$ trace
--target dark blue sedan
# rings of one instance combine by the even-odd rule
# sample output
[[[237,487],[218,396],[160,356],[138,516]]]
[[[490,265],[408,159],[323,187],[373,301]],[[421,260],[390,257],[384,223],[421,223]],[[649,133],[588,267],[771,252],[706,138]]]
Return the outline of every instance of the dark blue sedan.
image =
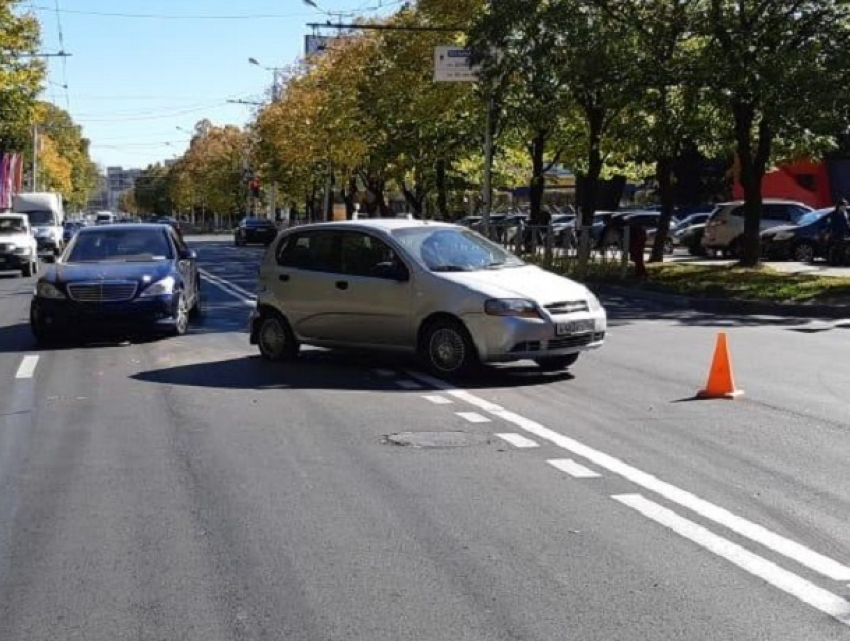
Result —
[[[188,248],[175,230],[168,225],[118,224],[81,228],[57,262],[49,266],[38,280],[30,311],[30,323],[33,334],[39,342],[63,337],[74,331],[100,328],[122,330],[145,330],[174,335],[182,335],[187,331],[190,316],[200,310],[200,282],[195,253]]]
[[[761,240],[762,254],[765,259],[782,260],[792,259],[799,262],[809,263],[820,257],[826,258],[828,251],[829,214],[833,211],[833,207],[808,212],[797,220],[796,224],[773,227],[761,232]]]

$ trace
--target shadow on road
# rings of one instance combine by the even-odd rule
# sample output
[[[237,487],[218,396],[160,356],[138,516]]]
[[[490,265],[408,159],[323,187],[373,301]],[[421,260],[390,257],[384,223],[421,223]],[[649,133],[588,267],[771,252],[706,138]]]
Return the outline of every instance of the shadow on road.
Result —
[[[348,391],[369,391],[410,392],[395,384],[396,379],[410,379],[405,372],[419,367],[413,359],[395,358],[376,359],[374,354],[365,355],[343,351],[310,349],[303,352],[295,362],[269,363],[257,355],[220,361],[196,363],[142,372],[134,375],[133,379],[146,382],[179,386],[225,389],[255,390],[272,389],[324,389]],[[465,389],[530,386],[572,380],[573,376],[567,372],[553,373],[543,372],[535,366],[516,365],[505,367],[486,367],[456,384]],[[395,376],[382,376],[372,371],[371,368],[383,368],[396,372]]]

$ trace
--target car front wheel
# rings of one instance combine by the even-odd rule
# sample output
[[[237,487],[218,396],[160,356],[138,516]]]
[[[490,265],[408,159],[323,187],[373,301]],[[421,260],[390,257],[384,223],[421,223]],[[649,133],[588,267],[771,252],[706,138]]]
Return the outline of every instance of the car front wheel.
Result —
[[[459,321],[447,319],[441,319],[431,323],[425,330],[420,348],[425,363],[432,372],[438,375],[451,377],[469,373],[478,364],[478,356],[476,350],[467,330]]]
[[[187,299],[181,291],[177,296],[178,296],[173,326],[170,333],[174,336],[182,336],[188,331],[190,311]]]

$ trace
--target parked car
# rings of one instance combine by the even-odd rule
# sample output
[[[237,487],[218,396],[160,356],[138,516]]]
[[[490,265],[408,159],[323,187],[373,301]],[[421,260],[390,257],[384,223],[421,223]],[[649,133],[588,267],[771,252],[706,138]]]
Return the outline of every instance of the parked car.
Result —
[[[811,262],[816,258],[826,258],[828,254],[828,247],[829,215],[835,208],[830,207],[809,212],[798,219],[795,225],[777,226],[761,232],[761,243],[762,253],[765,258],[783,260],[792,259],[799,262]]]
[[[170,226],[182,239],[183,231],[182,226],[180,221],[172,217],[166,216],[161,216],[155,219],[154,224],[166,225]]]
[[[712,213],[706,225],[702,242],[703,248],[710,253],[721,252],[724,256],[739,257],[741,249],[744,231],[744,201],[739,201],[719,204]],[[795,224],[806,213],[813,211],[811,207],[799,202],[779,199],[765,199],[762,206],[761,230],[784,225]]]
[[[242,219],[234,232],[234,244],[237,246],[244,246],[250,244],[262,244],[266,246],[270,245],[277,236],[278,230],[274,222],[268,219],[260,218],[249,218]]]
[[[84,226],[82,222],[78,221],[66,221],[63,226],[63,240],[66,246],[70,241],[79,229]]]
[[[532,359],[545,369],[563,369],[572,365],[583,351],[600,347],[605,339],[607,316],[598,299],[583,285],[528,264],[479,234],[458,225],[417,221],[378,219],[302,226],[285,231],[266,254],[260,270],[257,305],[251,317],[250,341],[268,361],[294,358],[302,344],[330,347],[350,347],[418,353],[431,370],[446,377],[467,372],[478,362],[491,363]]]
[[[48,342],[80,328],[109,327],[151,331],[176,335],[186,333],[190,317],[200,311],[200,279],[194,254],[171,227],[166,225],[117,224],[88,227],[79,230],[59,260],[48,267],[38,281],[30,309],[30,327],[38,342]]]
[[[38,272],[38,244],[30,225],[28,215],[19,213],[0,214],[0,272],[7,271],[19,271],[23,277],[29,277]]]

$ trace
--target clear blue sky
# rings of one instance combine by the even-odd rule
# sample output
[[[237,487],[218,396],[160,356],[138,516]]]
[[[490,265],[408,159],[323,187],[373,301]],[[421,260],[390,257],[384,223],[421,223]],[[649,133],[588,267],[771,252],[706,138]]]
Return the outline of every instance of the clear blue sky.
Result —
[[[61,0],[29,0],[20,5],[37,13],[42,23],[42,51],[60,51],[60,33],[68,59],[49,59],[49,81],[43,97],[68,110],[92,143],[92,158],[103,166],[139,167],[183,154],[190,136],[188,132],[199,119],[208,118],[217,124],[246,125],[256,107],[227,103],[227,100],[263,101],[272,82],[272,73],[247,63],[251,56],[267,67],[289,65],[304,53],[304,36],[312,33],[305,23],[389,13],[403,3],[399,0],[315,0],[322,11],[347,13],[334,18],[298,0]]]

